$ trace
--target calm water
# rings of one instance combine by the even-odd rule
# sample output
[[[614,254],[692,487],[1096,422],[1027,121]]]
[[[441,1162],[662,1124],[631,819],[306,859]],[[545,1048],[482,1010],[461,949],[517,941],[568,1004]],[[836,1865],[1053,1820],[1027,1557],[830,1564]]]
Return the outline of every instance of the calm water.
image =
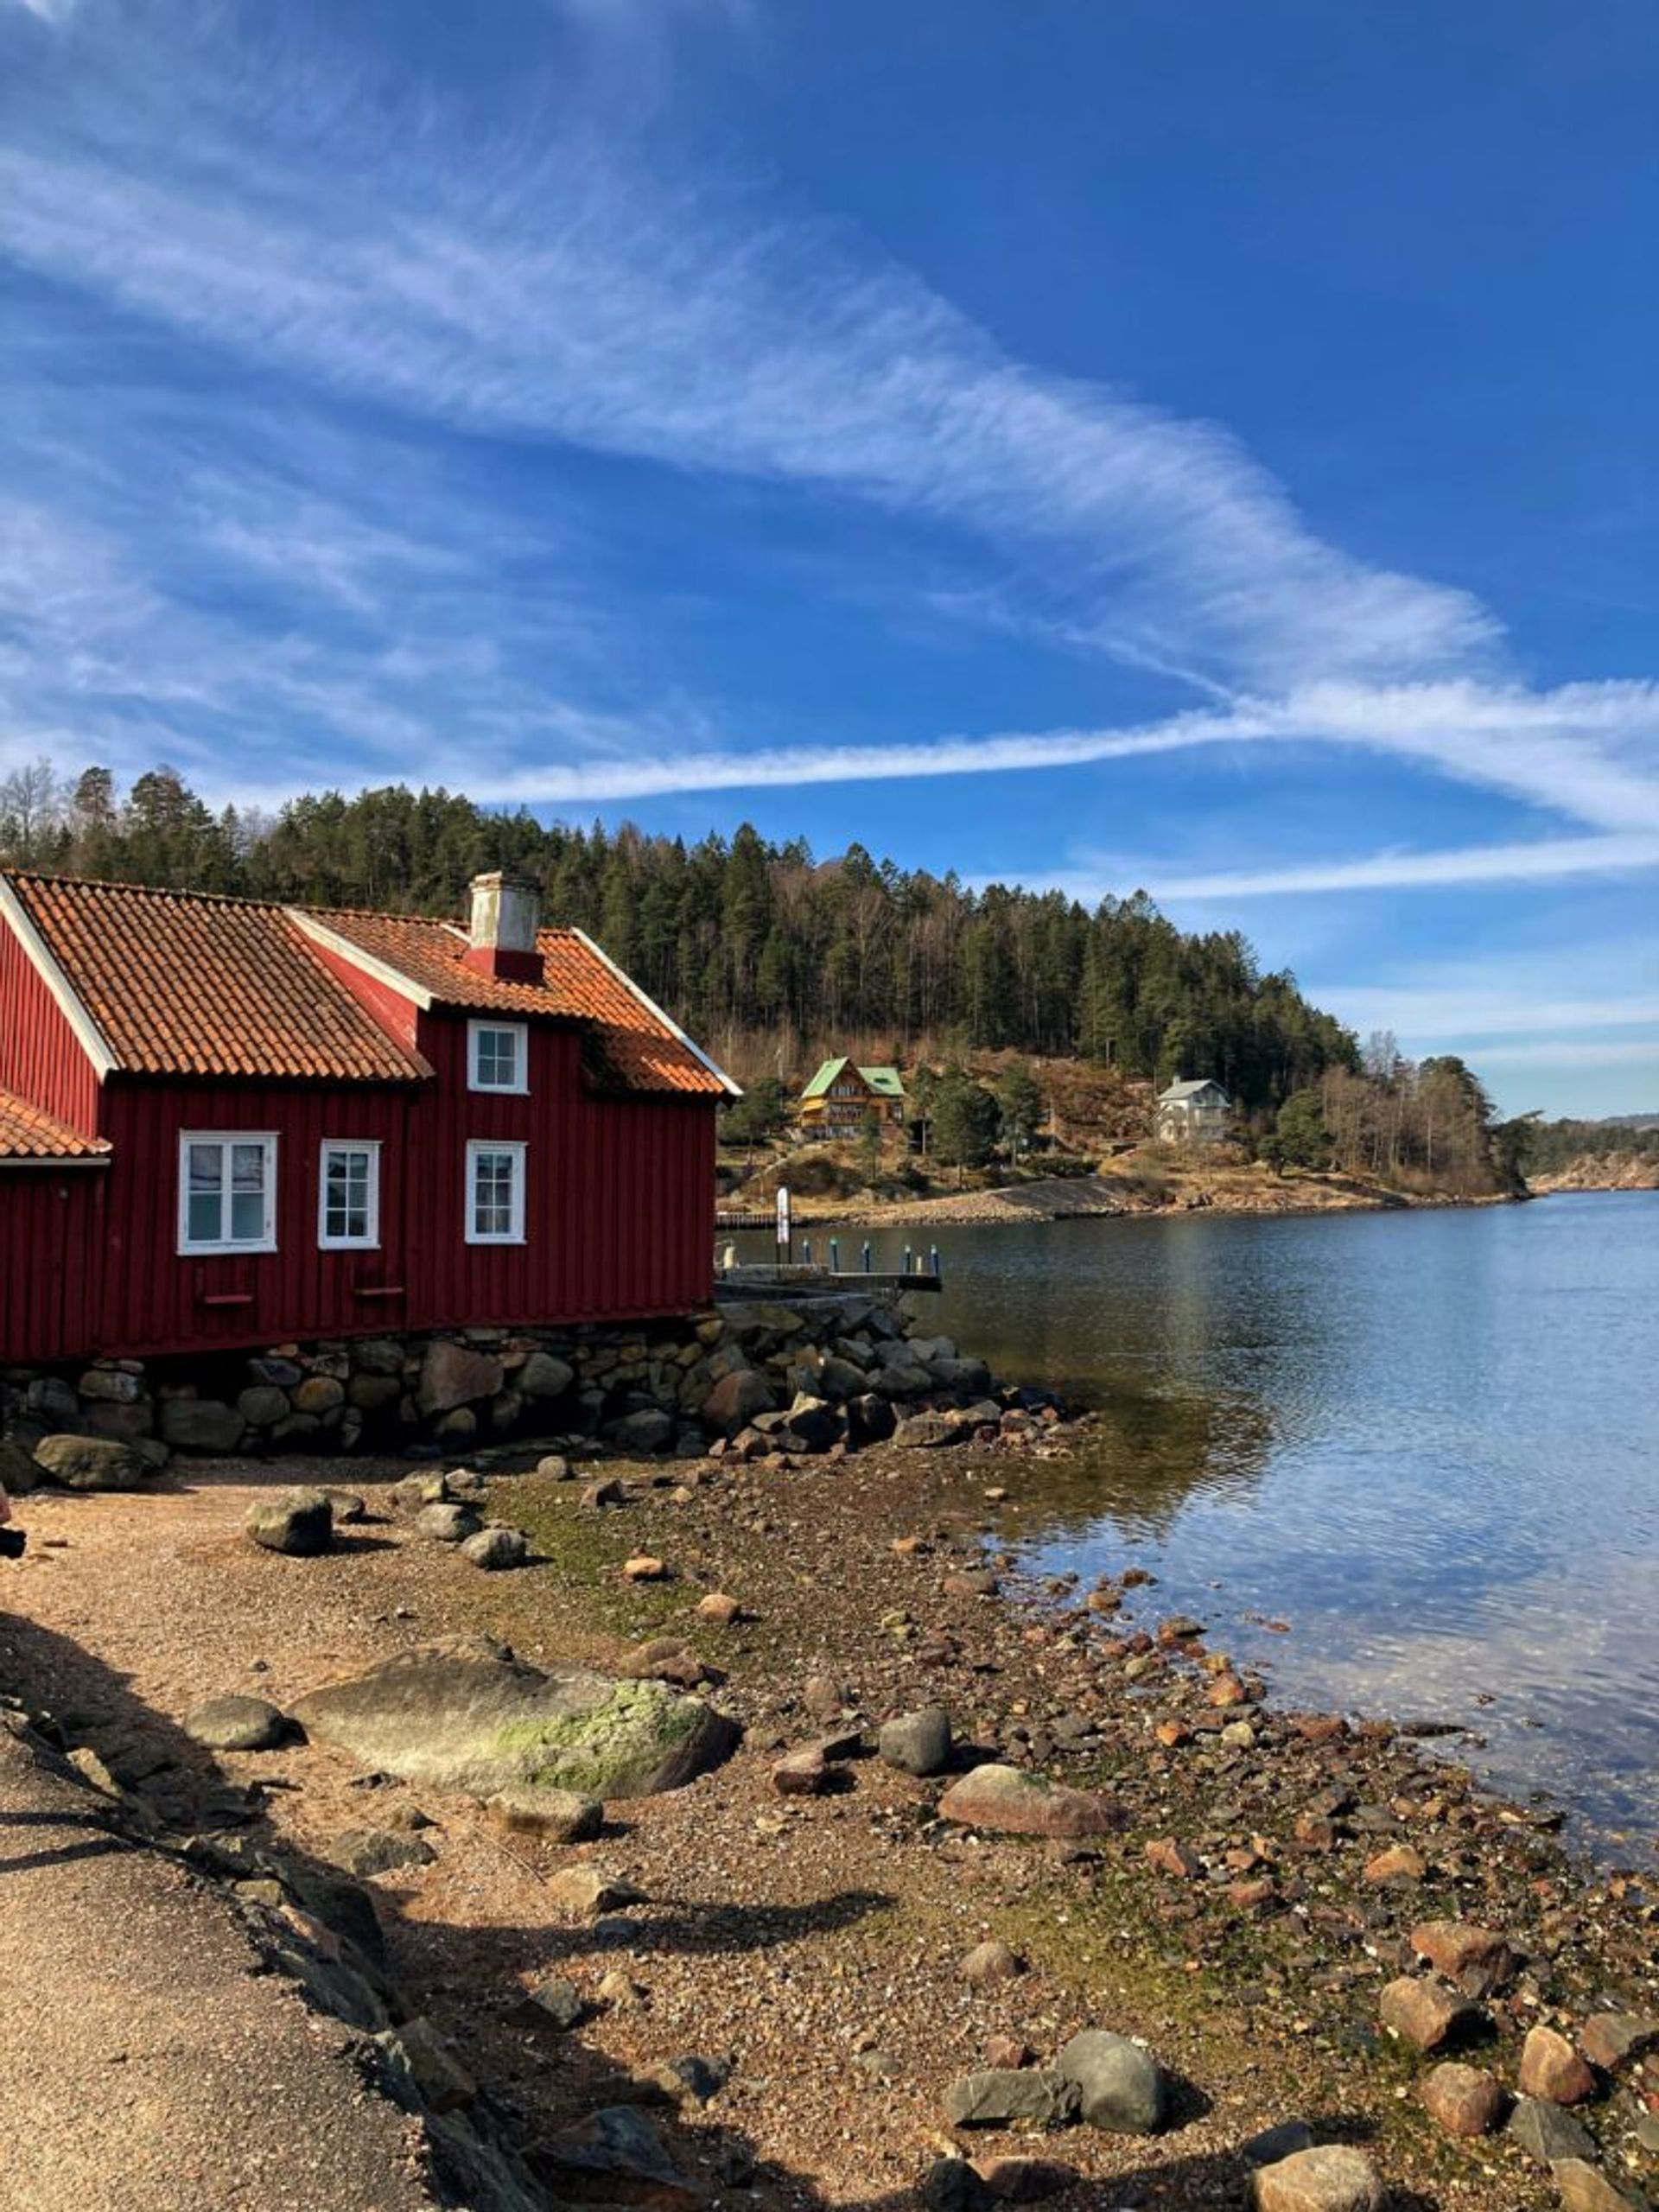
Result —
[[[1576,1839],[1625,1862],[1651,1861],[1659,1840],[1659,1195],[1561,1196],[1514,1208],[1309,1218],[1108,1221],[942,1231],[947,1282],[938,1325],[1012,1379],[1051,1381],[1099,1408],[1103,1423],[1081,1468],[1036,1483],[1016,1525],[1034,1567],[1094,1574],[1138,1561],[1160,1576],[1143,1614],[1193,1611],[1229,1648],[1265,1667],[1281,1700],[1468,1724],[1486,1743],[1451,1748],[1517,1795],[1546,1789],[1571,1809]],[[931,1232],[875,1239],[879,1266]]]

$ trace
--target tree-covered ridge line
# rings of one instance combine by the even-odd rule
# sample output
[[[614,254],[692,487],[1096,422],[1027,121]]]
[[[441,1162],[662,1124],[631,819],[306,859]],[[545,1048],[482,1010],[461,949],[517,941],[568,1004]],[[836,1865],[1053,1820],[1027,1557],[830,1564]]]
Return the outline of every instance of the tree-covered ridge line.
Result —
[[[1557,1173],[1580,1160],[1621,1157],[1659,1160],[1659,1116],[1631,1115],[1591,1121],[1567,1118],[1546,1121],[1529,1116],[1519,1126],[1518,1154],[1523,1172],[1529,1176]]]
[[[308,904],[454,913],[474,874],[512,865],[540,880],[549,918],[587,930],[657,1000],[743,1076],[767,1070],[795,1075],[831,1050],[910,1065],[959,1052],[1005,1050],[1107,1062],[1155,1080],[1213,1076],[1249,1114],[1267,1115],[1295,1093],[1359,1064],[1353,1034],[1304,999],[1289,974],[1264,974],[1239,932],[1182,933],[1141,893],[1090,910],[1065,896],[995,885],[982,890],[874,859],[860,846],[821,861],[803,841],[768,844],[750,827],[691,843],[625,827],[583,829],[486,809],[456,792],[400,787],[300,797],[271,818],[207,808],[175,771],[159,766],[121,792],[109,770],[93,766],[67,778],[42,761],[0,782],[0,855],[12,865]]]

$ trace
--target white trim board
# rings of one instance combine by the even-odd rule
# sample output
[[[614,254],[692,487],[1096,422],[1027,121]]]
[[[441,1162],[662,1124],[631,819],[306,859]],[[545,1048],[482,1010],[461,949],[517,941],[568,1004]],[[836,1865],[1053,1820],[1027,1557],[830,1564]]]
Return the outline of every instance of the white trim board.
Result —
[[[365,950],[352,939],[333,930],[303,908],[288,906],[283,910],[287,918],[306,936],[407,999],[422,1010],[429,1010],[435,1002],[434,994],[378,956]]]
[[[0,909],[27,956],[72,1028],[100,1083],[121,1065],[98,1025],[73,988],[8,877],[0,874]]]

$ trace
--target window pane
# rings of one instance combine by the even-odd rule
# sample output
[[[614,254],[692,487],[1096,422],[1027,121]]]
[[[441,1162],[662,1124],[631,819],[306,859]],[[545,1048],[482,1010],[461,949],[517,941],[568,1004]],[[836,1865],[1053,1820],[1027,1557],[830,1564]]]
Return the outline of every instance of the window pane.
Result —
[[[474,1155],[474,1234],[483,1237],[506,1237],[513,1235],[513,1198],[518,1155],[505,1151],[480,1151]]]
[[[235,1242],[257,1242],[263,1238],[265,1226],[264,1195],[262,1192],[245,1192],[235,1190],[232,1196],[230,1240]]]
[[[193,1189],[188,1195],[187,1217],[187,1241],[192,1243],[219,1242],[220,1202],[217,1192],[199,1192]]]
[[[366,1243],[372,1235],[371,1194],[374,1169],[374,1154],[369,1147],[332,1145],[324,1154],[324,1203],[323,1235],[330,1240],[347,1240]]]
[[[188,1147],[188,1179],[191,1193],[210,1191],[216,1194],[221,1185],[223,1167],[223,1148],[218,1144],[193,1144]]]
[[[518,1060],[519,1037],[513,1029],[481,1027],[475,1033],[476,1079],[479,1088],[517,1089],[518,1084]]]
[[[263,1194],[265,1182],[265,1147],[261,1143],[236,1142],[231,1145],[232,1187],[235,1192]]]

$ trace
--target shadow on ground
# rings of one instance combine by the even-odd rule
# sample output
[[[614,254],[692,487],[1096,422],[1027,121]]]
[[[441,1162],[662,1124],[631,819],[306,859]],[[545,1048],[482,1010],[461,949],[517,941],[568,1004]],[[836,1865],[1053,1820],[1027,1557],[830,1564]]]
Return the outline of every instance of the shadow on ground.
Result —
[[[449,1983],[448,2020],[476,2030],[462,2054],[474,2064],[514,2028],[524,2045],[524,1978],[550,1970],[575,1951],[594,1955],[594,1929],[553,1924],[497,1928],[405,1923],[393,1891],[356,1883],[334,1865],[297,1851],[270,1823],[261,1789],[231,1784],[213,1755],[135,1693],[130,1681],[72,1639],[0,1610],[0,1692],[34,1715],[44,1743],[97,1777],[98,1765],[128,1795],[118,1801],[89,1788],[84,1814],[0,1814],[0,1910],[7,1869],[134,1850],[184,1851],[204,1872],[257,1874],[264,1860],[283,1866],[284,1884],[314,1911],[321,1900],[340,1916],[334,1923],[374,1966],[419,1955]],[[566,2212],[571,2195],[537,2179],[537,2145],[604,2106],[652,2104],[651,2095],[579,2033],[533,2032],[539,2093],[532,2104],[512,2088],[486,2089],[466,2120],[424,2111],[443,2202],[488,2212]],[[761,2164],[741,2132],[702,2121],[689,2128],[671,2105],[648,2112],[670,2171],[683,2176],[683,2194],[603,2194],[603,2202],[695,2206],[711,2201],[769,2212],[835,2203],[838,2212],[912,2212],[923,2203],[921,2162],[912,2185],[849,2203],[811,2173]],[[784,1908],[712,1907],[658,1898],[652,1919],[617,1928],[617,1964],[650,1955],[741,1955],[852,1924],[893,1903],[881,1892],[853,1891]],[[1248,2177],[1235,2155],[1183,2155],[1175,2139],[1109,2182],[1078,2178],[1050,2201],[1058,2212],[1197,2212],[1243,2202]],[[417,2105],[407,2082],[374,2063],[367,2037],[378,2021],[346,2018],[360,2032],[359,2061],[401,2101]],[[1076,2138],[1059,2134],[1020,2144],[1020,2153],[1064,2164]],[[1178,2084],[1178,2126],[1206,2108],[1200,2090]],[[1395,2192],[1389,2212],[1438,2212],[1438,2198]],[[373,1980],[392,2022],[406,2020],[408,2006],[388,1980]],[[1335,2121],[1316,2130],[1321,2139],[1356,2139]],[[299,1976],[312,2002],[330,1985]],[[270,1961],[292,1973],[291,1957]]]

